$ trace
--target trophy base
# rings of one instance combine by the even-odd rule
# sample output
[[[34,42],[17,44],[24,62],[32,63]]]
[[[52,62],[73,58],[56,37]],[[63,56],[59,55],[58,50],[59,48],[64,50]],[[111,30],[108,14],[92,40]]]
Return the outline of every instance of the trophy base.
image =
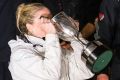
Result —
[[[85,61],[86,65],[93,73],[97,73],[101,71],[108,65],[111,60],[113,55],[112,51],[106,48],[105,46],[101,45],[96,47],[91,45],[89,45],[91,46],[87,48],[82,55],[82,60]],[[88,53],[90,54],[87,54]]]
[[[102,70],[107,66],[110,61],[112,57],[112,52],[110,50],[106,50],[108,51],[103,52],[97,59],[93,65],[92,70],[92,71],[96,73],[101,71]]]

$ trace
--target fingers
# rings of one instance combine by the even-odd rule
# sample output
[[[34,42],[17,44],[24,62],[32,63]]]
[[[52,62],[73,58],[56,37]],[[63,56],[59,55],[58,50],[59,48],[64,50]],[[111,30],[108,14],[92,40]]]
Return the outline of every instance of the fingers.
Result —
[[[55,34],[56,34],[56,30],[55,27],[51,21],[51,20],[45,17],[41,17],[43,18],[40,18],[40,23],[42,24],[40,24],[42,29],[44,30],[46,34],[52,34],[50,33]]]
[[[43,23],[50,23],[51,22],[50,19],[46,18],[47,17],[42,17],[41,19],[40,17],[40,22]]]

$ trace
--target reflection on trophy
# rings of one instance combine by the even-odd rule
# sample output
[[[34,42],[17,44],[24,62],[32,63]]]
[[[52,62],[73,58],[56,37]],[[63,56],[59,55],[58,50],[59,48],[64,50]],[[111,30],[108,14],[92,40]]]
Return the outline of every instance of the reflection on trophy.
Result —
[[[57,29],[57,33],[60,39],[62,39],[66,41],[70,41],[74,39],[75,40],[79,41],[83,46],[84,47],[83,49],[82,58],[81,58],[89,69],[93,72],[95,73],[99,72],[105,68],[108,64],[110,61],[112,57],[112,51],[104,45],[99,41],[97,41],[89,42],[89,41],[84,39],[80,34],[78,28],[77,30],[76,26],[71,18],[67,16],[64,12],[61,12],[57,14],[52,18],[52,20],[55,24],[56,26],[57,24],[56,31]]]

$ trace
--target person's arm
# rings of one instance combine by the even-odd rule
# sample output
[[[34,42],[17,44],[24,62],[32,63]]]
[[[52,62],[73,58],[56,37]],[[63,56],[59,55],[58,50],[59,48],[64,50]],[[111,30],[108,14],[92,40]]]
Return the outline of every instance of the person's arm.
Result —
[[[70,72],[71,70],[70,74],[72,74],[72,75],[75,79],[73,80],[85,80],[90,78],[94,76],[94,75],[86,65],[86,63],[83,63],[85,62],[81,59],[81,55],[83,51],[83,45],[81,44],[82,43],[74,40],[72,42],[71,40],[71,45],[73,49],[73,51],[69,58],[70,60],[69,67],[70,65]]]
[[[114,24],[115,26],[115,13],[114,8],[115,8],[114,4],[115,4],[114,0],[108,0],[110,1],[106,0],[103,0],[102,4],[101,2],[99,17],[98,25],[99,25],[98,35],[99,35],[101,40],[106,44],[107,42],[107,45],[110,45],[113,39],[114,33],[113,31],[115,27]]]
[[[44,46],[45,48],[45,57],[43,61],[40,56],[38,56],[34,55],[33,50],[32,52],[29,48],[29,45],[28,48],[21,47],[23,48],[18,48],[21,46],[16,47],[12,47],[12,45],[17,45],[15,44],[9,43],[11,47],[12,52],[10,64],[9,68],[12,74],[14,80],[14,78],[20,78],[22,80],[59,80],[60,76],[61,62],[61,50],[59,42],[57,35],[53,34],[50,34],[46,35],[46,42]]]

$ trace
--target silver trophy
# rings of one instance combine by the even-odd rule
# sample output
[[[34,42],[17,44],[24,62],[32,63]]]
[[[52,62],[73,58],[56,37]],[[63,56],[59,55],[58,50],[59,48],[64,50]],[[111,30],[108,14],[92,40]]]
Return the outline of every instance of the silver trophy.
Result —
[[[86,65],[92,72],[97,73],[104,69],[107,66],[110,61],[112,57],[112,51],[104,45],[99,41],[94,41],[90,42],[87,40],[86,40],[81,36],[79,30],[76,28],[76,24],[75,26],[74,20],[73,20],[63,12],[61,12],[57,14],[52,18],[53,23],[54,22],[56,26],[57,33],[60,39],[67,41],[70,41],[74,39],[75,40],[80,42],[83,46],[84,47],[81,59],[83,60]]]

